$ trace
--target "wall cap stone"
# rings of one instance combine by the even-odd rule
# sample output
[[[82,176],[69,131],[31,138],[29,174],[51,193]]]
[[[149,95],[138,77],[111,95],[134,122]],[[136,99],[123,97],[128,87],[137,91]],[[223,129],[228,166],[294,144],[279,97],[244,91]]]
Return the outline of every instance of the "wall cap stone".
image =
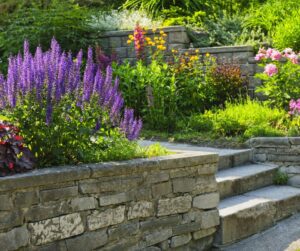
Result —
[[[113,37],[118,37],[127,36],[133,33],[133,30],[119,30],[115,31],[109,31],[103,32],[100,36],[100,38]],[[161,29],[165,32],[185,32],[186,30],[187,29],[183,26],[171,26],[167,27],[162,27],[157,29]],[[152,29],[147,29],[146,32],[146,34],[153,34],[153,33]]]
[[[168,169],[179,168],[183,168],[187,166],[197,166],[199,163],[204,164],[218,161],[218,155],[214,153],[200,152],[184,152],[182,153],[177,153],[165,156],[150,158],[136,159],[125,161],[108,162],[93,164],[87,164],[75,166],[67,166],[39,169],[26,173],[3,177],[0,178],[0,192],[4,191],[21,189],[46,185],[54,183],[62,183],[67,181],[78,180],[108,176],[112,176],[126,174],[142,173],[146,170]]]
[[[260,148],[268,147],[266,148],[272,147],[279,148],[277,147],[283,148],[281,147],[286,147],[292,145],[300,145],[300,137],[255,137],[257,138],[252,138],[250,139],[246,142],[249,146],[253,148],[257,148],[262,147]]]
[[[209,53],[213,54],[220,53],[224,53],[241,52],[252,52],[254,51],[254,47],[252,46],[220,46],[216,47],[204,47],[200,48],[184,49],[180,50],[181,52],[192,51],[198,49],[200,53]]]

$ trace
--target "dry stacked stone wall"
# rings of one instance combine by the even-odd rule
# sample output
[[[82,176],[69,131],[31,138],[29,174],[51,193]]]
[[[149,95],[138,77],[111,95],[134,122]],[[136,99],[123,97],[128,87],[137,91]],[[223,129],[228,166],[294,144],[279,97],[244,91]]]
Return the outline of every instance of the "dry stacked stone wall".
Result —
[[[171,54],[169,53],[172,49],[176,49],[182,52],[190,51],[191,52],[198,49],[203,56],[207,53],[217,58],[217,62],[220,63],[225,62],[240,65],[242,76],[248,77],[250,95],[254,95],[255,87],[262,83],[259,79],[254,78],[255,73],[262,71],[262,68],[258,66],[254,59],[255,53],[253,46],[226,46],[216,47],[194,48],[189,48],[194,46],[188,35],[186,28],[181,26],[174,26],[162,28],[166,34],[166,42],[167,52],[166,56],[167,60],[170,60]],[[131,62],[136,62],[136,56],[134,48],[132,44],[130,45],[127,44],[128,36],[134,32],[131,30],[129,31],[117,31],[105,32],[99,39],[100,46],[108,53],[115,52],[121,61],[129,60]],[[154,34],[152,30],[147,30],[146,35],[153,38]],[[207,33],[199,33],[197,37],[206,37]]]
[[[36,170],[32,172],[8,177],[0,178],[0,251],[13,250],[67,250],[71,251],[108,250],[165,250],[169,249],[184,250],[201,250],[211,246],[216,228],[219,224],[219,214],[217,208],[219,201],[219,195],[215,178],[218,158],[217,154],[199,153],[182,153],[156,158],[88,165],[63,167]]]
[[[288,184],[296,187],[300,187],[300,137],[259,137],[257,138],[253,138],[248,141],[249,144],[253,150],[253,160],[259,162],[273,162],[277,163],[281,166],[280,170],[288,174],[289,178]]]

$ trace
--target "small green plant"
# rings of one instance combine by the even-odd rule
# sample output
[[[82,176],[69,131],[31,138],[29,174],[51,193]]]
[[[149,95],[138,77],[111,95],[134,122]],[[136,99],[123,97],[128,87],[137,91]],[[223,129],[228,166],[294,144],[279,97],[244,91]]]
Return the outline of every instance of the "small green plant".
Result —
[[[143,147],[144,155],[149,158],[151,157],[167,155],[171,154],[171,152],[166,149],[167,148],[161,146],[159,143],[156,143],[144,148]]]
[[[286,185],[288,181],[289,178],[287,174],[284,172],[278,170],[274,177],[274,180],[273,180],[276,185]]]

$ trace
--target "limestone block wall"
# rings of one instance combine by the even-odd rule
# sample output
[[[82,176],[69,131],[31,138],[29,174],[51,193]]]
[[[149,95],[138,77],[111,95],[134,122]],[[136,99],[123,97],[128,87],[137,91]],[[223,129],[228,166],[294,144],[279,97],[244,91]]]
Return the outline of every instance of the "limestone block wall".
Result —
[[[255,78],[254,75],[259,72],[262,72],[262,68],[258,66],[257,62],[254,60],[255,52],[253,46],[223,46],[219,47],[211,47],[199,48],[199,53],[204,57],[208,52],[212,56],[214,56],[219,64],[223,63],[234,64],[240,66],[242,76],[248,80],[249,93],[251,96],[255,96],[255,87],[261,84],[260,80]],[[180,50],[183,52],[193,52],[198,48],[191,48],[187,50]]]
[[[250,95],[254,96],[254,90],[257,85],[261,84],[260,80],[254,78],[255,73],[263,71],[256,63],[254,59],[255,53],[253,46],[222,46],[220,47],[210,47],[200,48],[200,53],[204,56],[207,52],[216,57],[219,63],[223,62],[236,64],[240,66],[242,75],[248,77]],[[99,37],[99,45],[108,53],[115,52],[121,61],[128,60],[135,63],[136,60],[136,56],[134,48],[132,44],[130,45],[127,44],[128,36],[133,33],[133,29],[128,31],[114,31],[106,32]],[[173,26],[162,28],[166,34],[166,46],[167,48],[166,57],[168,61],[171,55],[169,53],[173,48],[184,52],[188,50],[191,52],[199,48],[189,48],[192,46],[192,42],[188,35],[186,28],[182,26]],[[154,34],[152,30],[147,30],[146,35],[153,38]],[[208,33],[200,33],[197,35],[200,39],[201,36],[206,37]]]
[[[112,31],[106,32],[99,37],[99,44],[103,50],[109,53],[115,52],[120,60],[128,60],[132,62],[136,60],[136,56],[133,44],[129,45],[127,44],[128,36],[133,34],[133,30],[126,31]],[[166,33],[166,44],[167,50],[188,48],[190,45],[190,38],[189,38],[185,27],[179,26],[172,26],[166,27],[161,29]],[[153,38],[155,35],[152,30],[146,30],[146,36]],[[159,31],[155,34],[158,35]]]
[[[280,170],[287,173],[289,177],[288,185],[289,184],[293,186],[300,187],[300,137],[261,137],[257,138],[253,138],[248,141],[253,150],[253,157],[254,161],[263,162],[275,162],[280,164],[281,166]]]
[[[165,250],[169,249],[192,250],[196,246],[198,251],[211,246],[216,228],[219,224],[219,214],[217,208],[219,197],[215,176],[218,158],[217,154],[199,153],[181,153],[163,157],[77,166],[61,167],[36,170],[32,172],[8,177],[0,178],[0,251],[13,250],[67,250],[71,251],[108,250]]]

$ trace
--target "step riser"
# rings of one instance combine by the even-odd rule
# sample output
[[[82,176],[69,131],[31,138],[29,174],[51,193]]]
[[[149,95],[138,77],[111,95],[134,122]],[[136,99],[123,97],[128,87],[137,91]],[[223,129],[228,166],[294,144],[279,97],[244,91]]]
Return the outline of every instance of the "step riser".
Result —
[[[220,218],[220,225],[215,238],[214,242],[216,246],[225,246],[233,243],[257,233],[267,229],[278,221],[285,218],[290,216],[295,213],[300,211],[300,196],[296,196],[280,201],[270,202],[266,202],[259,204],[254,207],[240,211],[235,214],[225,216]]]
[[[267,186],[273,184],[273,180],[275,175],[277,171],[277,169],[273,169],[259,174],[239,179],[229,180],[218,182],[218,187],[221,199],[232,196],[244,193],[253,190]]]
[[[236,154],[230,155],[224,155],[219,157],[218,171],[219,170],[228,169],[233,167],[242,165],[248,163],[252,162],[252,150],[247,150],[249,151],[241,152]]]
[[[220,245],[227,245],[254,234],[259,232],[269,227],[274,224],[274,220],[276,213],[276,209],[273,203],[264,203],[258,205],[250,210],[245,210],[241,211],[237,214],[230,215],[223,218],[221,216],[220,225],[218,231],[216,235],[215,244]]]

